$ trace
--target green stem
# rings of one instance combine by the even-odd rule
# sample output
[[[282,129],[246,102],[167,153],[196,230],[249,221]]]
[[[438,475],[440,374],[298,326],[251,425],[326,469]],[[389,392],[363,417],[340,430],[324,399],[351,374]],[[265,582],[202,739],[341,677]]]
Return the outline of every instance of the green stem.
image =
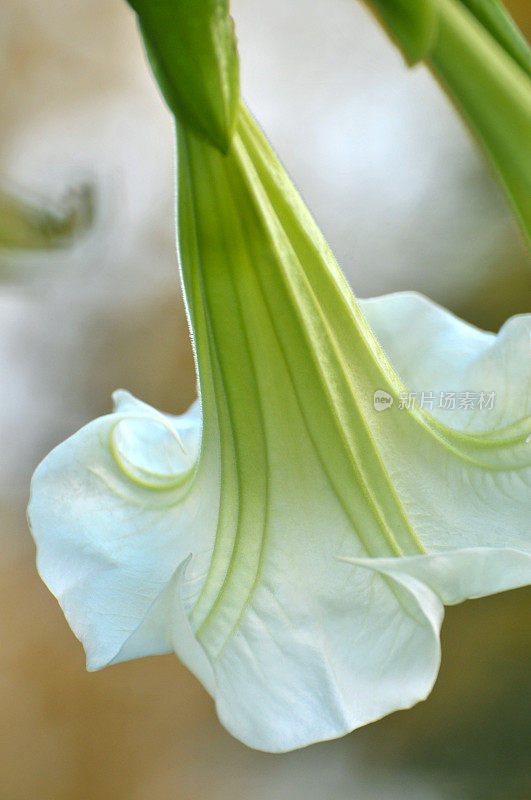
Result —
[[[527,239],[531,240],[531,81],[527,74],[489,34],[466,8],[454,0],[439,0],[439,15],[438,34],[427,62],[457,105],[482,145],[501,180]]]
[[[476,136],[500,179],[527,240],[531,242],[531,52],[521,33],[498,0],[368,0],[371,8],[402,50],[408,63],[412,64],[423,59],[440,82]]]

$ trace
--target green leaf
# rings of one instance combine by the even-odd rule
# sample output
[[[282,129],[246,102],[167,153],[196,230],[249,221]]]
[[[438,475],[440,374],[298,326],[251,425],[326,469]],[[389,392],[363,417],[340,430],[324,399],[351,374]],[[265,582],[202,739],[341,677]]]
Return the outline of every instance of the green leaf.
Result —
[[[54,204],[25,192],[0,189],[0,248],[16,250],[46,250],[67,246],[74,238],[83,234],[92,224],[94,209],[93,193],[90,187],[82,187],[69,193],[59,202]]]
[[[229,148],[236,120],[239,98],[239,66],[233,22],[229,14],[229,0],[128,0],[138,15],[147,53],[155,76],[166,101],[173,112],[182,123],[190,126],[225,153]]]
[[[508,14],[497,0],[377,0],[369,0],[369,5],[383,21],[411,64],[423,59],[433,72],[476,136],[493,168],[497,173],[527,240],[531,242],[531,50]]]
[[[484,27],[505,50],[524,70],[531,77],[531,48],[500,0],[462,0],[463,4],[469,9]]]
[[[457,0],[438,0],[439,10],[438,35],[427,62],[458,107],[479,141],[502,183],[527,240],[531,242],[531,78],[480,22]]]

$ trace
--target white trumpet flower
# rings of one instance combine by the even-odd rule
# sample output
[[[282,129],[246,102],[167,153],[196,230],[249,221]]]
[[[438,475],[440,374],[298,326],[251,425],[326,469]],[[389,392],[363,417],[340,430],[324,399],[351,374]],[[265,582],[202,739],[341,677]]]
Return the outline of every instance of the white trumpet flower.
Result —
[[[419,295],[404,293],[357,303],[312,218],[250,116],[242,108],[233,142],[226,156],[180,125],[178,139],[178,232],[180,260],[199,377],[199,400],[182,417],[165,416],[122,391],[116,392],[114,412],[89,424],[49,454],[34,473],[29,518],[38,549],[38,568],[86,650],[89,670],[143,655],[175,652],[213,695],[221,722],[248,746],[280,752],[341,735],[397,709],[409,707],[429,694],[439,668],[443,605],[527,584],[531,576],[530,515],[530,315],[509,319],[497,336],[474,328]]]

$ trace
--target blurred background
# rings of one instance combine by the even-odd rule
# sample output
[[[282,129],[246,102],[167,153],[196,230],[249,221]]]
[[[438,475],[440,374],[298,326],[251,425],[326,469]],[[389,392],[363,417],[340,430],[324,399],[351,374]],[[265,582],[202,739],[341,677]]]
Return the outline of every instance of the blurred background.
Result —
[[[0,800],[338,800],[527,800],[531,797],[529,652],[529,591],[516,591],[449,609],[443,630],[443,662],[437,686],[428,701],[337,740],[278,757],[251,751],[230,737],[217,722],[211,701],[197,681],[172,657],[149,658],[86,674],[82,649],[70,632],[57,605],[38,578],[25,513],[30,475],[47,451],[86,422],[110,409],[110,392],[120,386],[168,413],[183,411],[195,395],[195,378],[174,253],[172,124],[146,69],[133,16],[122,0],[3,0],[0,11],[0,189],[42,215],[41,238],[28,253],[9,246],[0,250],[0,770]],[[508,315],[529,310],[529,271],[521,238],[503,197],[459,119],[424,67],[407,71],[399,55],[363,7],[352,0],[232,0],[240,45],[243,93],[320,224],[355,292],[364,297],[400,289],[419,289],[473,323],[495,331]],[[531,31],[531,15],[527,0],[507,3],[525,31]],[[52,209],[51,223],[42,209]]]

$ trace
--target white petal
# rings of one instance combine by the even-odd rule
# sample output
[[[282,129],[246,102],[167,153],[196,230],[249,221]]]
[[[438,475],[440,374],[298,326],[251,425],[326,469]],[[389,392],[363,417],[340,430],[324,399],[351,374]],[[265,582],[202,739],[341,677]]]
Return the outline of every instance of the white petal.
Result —
[[[461,320],[447,310],[417,292],[402,292],[359,301],[360,306],[383,350],[408,391],[417,394],[432,392],[437,398],[432,408],[426,406],[432,415],[453,429],[478,432],[506,427],[531,414],[531,315],[518,315],[506,321],[497,335],[483,331]],[[446,410],[438,407],[439,392],[467,392],[477,393],[495,391],[496,397],[493,408]]]
[[[348,562],[396,579],[402,576],[408,575],[424,583],[437,594],[445,605],[453,605],[468,599],[476,598],[510,589],[527,585],[530,579],[531,567],[531,554],[516,550],[497,548],[478,547],[439,554],[432,554],[383,559],[344,559]]]
[[[179,418],[163,415],[122,391],[116,394],[116,412],[94,421],[52,451],[34,472],[28,516],[36,543],[39,572],[60,603],[71,626],[86,648],[88,669],[97,669],[116,659],[126,642],[143,622],[142,633],[122,653],[121,659],[172,650],[157,600],[181,562],[191,553],[197,554],[187,588],[190,603],[197,592],[211,556],[211,542],[201,540],[196,531],[210,531],[217,514],[215,486],[212,491],[214,505],[202,503],[198,492],[187,492],[187,472],[193,471],[198,452],[201,430],[196,406]]]
[[[304,427],[292,398],[286,398],[282,415],[269,406],[265,422],[277,431],[270,450],[271,468],[268,478],[268,519],[263,534],[260,568],[249,595],[243,581],[243,598],[236,610],[236,624],[225,625],[233,610],[228,601],[195,632],[210,658],[215,678],[215,700],[220,719],[231,733],[250,746],[278,753],[324,739],[336,737],[399,708],[409,707],[429,694],[439,668],[439,631],[443,608],[436,594],[407,574],[390,580],[338,562],[335,555],[366,554],[322,469],[310,441],[304,437]]]
[[[440,657],[439,630],[442,619],[442,604],[426,586],[407,575],[398,575],[391,580],[359,570],[349,576],[338,574],[344,581],[340,588],[339,581],[324,594],[311,585],[312,572],[308,569],[306,581],[296,582],[280,578],[262,581],[236,632],[215,664],[217,709],[220,718],[230,732],[249,746],[272,752],[282,752],[318,741],[337,737],[397,709],[409,707],[428,695],[437,675]]]
[[[185,666],[192,671],[210,693],[215,694],[215,679],[212,667],[205,652],[192,631],[183,603],[183,592],[186,572],[192,557],[190,554],[179,566],[163,591],[157,599],[144,620],[124,644],[113,663],[137,657],[142,649],[152,653],[156,652],[155,642],[165,642],[165,653],[173,650]]]
[[[518,316],[508,320],[497,335],[480,331],[423,297],[413,293],[400,293],[361,302],[363,309],[380,344],[409,391],[425,392],[494,390],[498,395],[493,409],[442,411],[434,407],[428,414],[441,419],[449,428],[465,433],[448,443],[445,429],[441,428],[436,437],[415,436],[411,431],[407,412],[396,407],[373,416],[374,431],[378,431],[382,456],[407,515],[427,552],[443,552],[472,547],[509,548],[526,553],[530,552],[529,521],[531,517],[531,449],[529,412],[531,369],[530,346],[531,315]],[[483,576],[482,594],[498,591],[495,576],[488,570]],[[476,576],[471,570],[468,597],[477,593]],[[523,554],[523,569],[529,569],[528,561]]]

